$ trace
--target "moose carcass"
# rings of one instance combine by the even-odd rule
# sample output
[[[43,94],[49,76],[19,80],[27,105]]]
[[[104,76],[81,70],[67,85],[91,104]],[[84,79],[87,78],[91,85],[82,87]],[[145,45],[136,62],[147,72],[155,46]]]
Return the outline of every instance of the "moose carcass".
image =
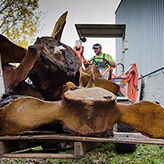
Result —
[[[81,61],[73,50],[68,46],[60,42],[60,39],[66,20],[67,11],[59,19],[56,24],[51,37],[46,37],[38,38],[33,46],[29,46],[28,50],[25,49],[14,44],[2,35],[0,35],[0,51],[2,60],[3,68],[4,75],[5,87],[7,93],[17,94],[28,95],[40,98],[47,100],[56,100],[60,99],[65,89],[65,84],[67,81],[71,81],[78,85],[79,68],[81,65]],[[24,80],[28,77],[33,81],[33,85],[28,85]],[[7,64],[10,63],[21,63],[17,68],[13,68],[13,66]]]
[[[25,133],[36,128],[46,124],[52,123],[56,121],[62,121],[62,127],[65,131],[79,135],[91,136],[96,135],[102,135],[106,134],[108,135],[112,133],[113,125],[118,122],[125,124],[129,126],[147,136],[155,138],[164,138],[164,109],[158,104],[147,101],[142,101],[138,103],[132,104],[120,104],[115,101],[115,95],[111,92],[99,87],[77,87],[74,85],[70,90],[66,91],[62,100],[58,101],[46,101],[31,97],[21,97],[14,100],[0,109],[0,121],[1,125],[0,130],[0,135],[9,135],[20,134]],[[93,76],[90,76],[87,86],[94,86],[95,80],[94,74]]]
[[[114,83],[111,81],[104,79],[100,73],[99,69],[94,65],[91,66],[87,68],[87,69],[83,71],[79,70],[80,71],[79,84],[80,87],[85,87],[89,88],[94,87],[100,87],[105,89],[111,92],[116,95],[117,94],[119,90],[119,86],[115,83]]]
[[[156,138],[164,138],[164,124],[163,119],[164,115],[163,108],[157,104],[146,101],[143,101],[135,104],[127,105],[120,104],[115,101],[115,95],[109,91],[102,88],[96,87],[96,81],[99,83],[103,79],[96,78],[93,74],[89,75],[82,72],[80,76],[80,86],[87,86],[85,87],[74,87],[64,93],[62,100],[53,102],[41,100],[33,97],[21,97],[0,108],[0,135],[8,135],[21,134],[55,121],[61,121],[64,130],[73,133],[80,135],[99,135],[107,133],[108,135],[112,131],[113,125],[117,122],[121,122],[148,136]],[[35,88],[45,100],[49,99],[53,100],[55,91],[58,87],[55,83],[63,71],[64,76],[64,80],[62,76],[60,84],[64,84],[71,79],[76,85],[78,79],[76,75],[79,73],[80,61],[76,54],[68,47],[59,42],[61,34],[61,29],[63,29],[65,22],[60,24],[60,20],[56,25],[62,28],[55,27],[57,33],[53,33],[52,37],[56,36],[57,40],[55,38],[49,37],[38,38],[35,44],[27,50],[17,46],[7,40],[4,36],[0,35],[0,42],[1,46],[0,49],[3,64],[6,64],[10,62],[21,62],[20,66],[16,69],[6,66],[6,71],[14,80],[18,79],[16,86],[11,80],[6,87],[9,91],[15,91],[19,85],[28,75],[33,81]],[[31,59],[27,65],[28,69],[24,66],[24,60]],[[117,93],[118,89],[117,84],[113,92]],[[54,59],[61,60],[57,65]],[[75,76],[67,78],[68,77],[67,73]],[[73,60],[70,60],[69,56],[73,56]],[[108,86],[105,81],[104,86]],[[28,57],[32,55],[32,59]],[[12,51],[8,48],[11,47]]]
[[[34,45],[28,47],[28,50],[25,49],[14,44],[2,35],[0,35],[0,49],[2,60],[6,93],[6,95],[10,94],[25,95],[31,96],[46,100],[58,100],[62,97],[64,92],[68,89],[65,84],[66,82],[71,81],[76,85],[80,84],[79,83],[79,68],[81,65],[81,61],[72,49],[60,42],[61,35],[65,24],[67,12],[60,17],[55,26],[51,37],[46,37],[38,38]],[[94,66],[94,71],[96,77],[95,86],[101,87],[106,89],[110,91],[115,94],[117,93],[118,87],[111,82],[98,78],[101,76],[98,70]],[[90,75],[88,76],[90,69],[85,72],[81,72],[80,85],[85,87],[88,82]],[[32,85],[27,84],[24,80],[28,77],[31,79],[33,83]],[[19,62],[20,64],[17,68],[13,68],[15,67],[7,63],[16,63]],[[113,91],[113,87],[115,88]]]
[[[64,84],[68,81],[74,82],[77,86],[79,82],[79,68],[81,64],[80,60],[71,48],[63,44],[59,41],[61,36],[61,29],[63,29],[67,12],[60,17],[61,18],[57,22],[54,29],[51,37],[46,37],[38,38],[34,45],[28,47],[28,50],[25,49],[14,44],[2,35],[0,35],[0,43],[1,47],[0,51],[2,56],[2,58],[5,86],[7,93],[16,95],[27,95],[47,100],[57,100],[61,99],[61,95],[66,91],[68,87]],[[113,84],[112,82],[95,77],[96,86],[101,86],[106,89],[114,93],[118,93],[118,86]],[[88,82],[91,75],[87,74],[88,73],[81,72],[80,79],[80,86],[85,86]],[[12,62],[21,62],[17,69],[12,66],[7,64]],[[33,85],[26,84],[25,80],[28,76],[33,81]],[[9,100],[8,98],[7,101],[3,102],[3,105],[7,103]],[[94,66],[94,73],[96,72],[96,68]],[[17,97],[11,97],[15,99]]]
[[[150,102],[146,101],[142,101],[138,103],[125,105],[126,104],[120,104],[115,101],[115,95],[108,91],[102,88],[97,87],[89,88],[80,87],[76,87],[69,90],[64,94],[64,98],[60,101],[44,101],[33,97],[25,98],[24,97],[14,100],[7,105],[1,108],[0,113],[0,121],[1,125],[0,130],[0,135],[9,135],[20,134],[25,133],[38,127],[42,125],[50,123],[56,121],[61,121],[64,130],[78,135],[84,135],[88,136],[95,135],[109,134],[112,132],[113,126],[116,122],[120,122],[130,126],[145,135],[150,137],[157,138],[164,138],[164,109],[160,105]]]

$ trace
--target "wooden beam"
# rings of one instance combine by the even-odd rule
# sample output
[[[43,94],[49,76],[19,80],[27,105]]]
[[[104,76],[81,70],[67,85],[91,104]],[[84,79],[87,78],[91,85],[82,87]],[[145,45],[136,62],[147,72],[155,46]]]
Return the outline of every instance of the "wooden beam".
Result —
[[[53,158],[60,159],[58,158],[63,159],[67,159],[78,158],[80,158],[73,155],[75,154],[60,154],[44,153],[12,153],[8,154],[8,153],[6,154],[2,154],[0,157],[9,158]]]
[[[39,146],[40,146],[40,143],[36,142],[31,142],[15,141],[2,141],[4,142],[0,142],[0,154],[8,153],[21,150],[34,147]]]
[[[77,158],[79,156],[80,157],[84,156],[86,153],[96,148],[101,146],[103,144],[100,142],[75,142],[74,145],[74,154]]]
[[[39,142],[43,142],[47,140],[66,141],[71,141],[76,142],[74,141],[83,142],[109,142],[118,143],[137,144],[145,144],[160,145],[164,145],[164,139],[156,139],[143,136],[141,133],[129,133],[123,132],[125,133],[119,132],[114,132],[114,137],[108,138],[91,137],[79,136],[72,135],[66,134],[51,134],[33,135],[28,135],[10,136],[2,136],[0,137],[0,141],[26,141]]]
[[[31,135],[32,133],[24,135],[14,136],[1,136],[0,139],[0,150],[1,154],[0,157],[11,158],[61,158],[65,159],[74,158],[80,158],[86,154],[89,151],[97,147],[101,146],[101,142],[111,142],[115,143],[134,144],[143,144],[160,145],[164,145],[164,139],[157,139],[149,138],[144,136],[140,133],[134,133],[118,132],[114,132],[114,137],[109,138],[89,137],[75,136],[71,134],[45,134]],[[42,142],[47,142],[49,141],[69,141],[74,142],[74,154],[65,154],[45,153],[15,153],[10,153],[8,152],[15,151],[16,151],[18,147],[23,149],[23,148],[34,144],[38,145]],[[13,144],[15,145],[13,149]]]

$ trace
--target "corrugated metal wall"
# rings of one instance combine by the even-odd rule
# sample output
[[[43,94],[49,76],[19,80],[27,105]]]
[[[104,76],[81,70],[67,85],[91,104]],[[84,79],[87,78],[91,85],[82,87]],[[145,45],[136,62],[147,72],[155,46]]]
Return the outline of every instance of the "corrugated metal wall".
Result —
[[[126,35],[125,39],[129,41],[129,50],[125,52],[124,58],[125,68],[129,67],[131,63],[136,63],[138,68],[139,76],[144,75],[160,68],[164,66],[164,0],[122,0],[116,11],[116,24],[126,24]],[[122,54],[121,52],[122,48],[122,43],[121,39],[116,39],[116,63],[121,62]]]

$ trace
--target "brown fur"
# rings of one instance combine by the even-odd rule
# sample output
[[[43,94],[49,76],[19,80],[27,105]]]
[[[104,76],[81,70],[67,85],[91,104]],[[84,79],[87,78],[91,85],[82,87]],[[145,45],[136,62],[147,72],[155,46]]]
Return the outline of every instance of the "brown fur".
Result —
[[[35,63],[37,59],[40,55],[42,50],[43,50],[43,44],[41,40],[39,39],[37,39],[36,44],[32,46],[29,46],[27,53],[20,64],[17,68],[14,68],[13,66],[5,64],[2,68],[4,73],[3,73],[5,88],[6,92],[10,93],[14,93],[20,90],[19,86],[22,88],[21,91],[23,93],[26,95],[25,92],[28,93],[24,90],[28,90],[29,93],[29,88],[32,89],[32,85],[30,88],[28,84],[23,84],[26,79],[27,78],[30,71]],[[35,87],[29,95],[31,94],[32,96],[35,95],[36,95]],[[40,98],[42,97],[40,96],[36,96]],[[26,88],[27,85],[28,88]],[[23,87],[22,87],[21,86],[25,86]],[[37,92],[39,93],[38,90]],[[35,93],[32,93],[33,92]]]
[[[7,105],[1,108],[0,113],[0,122],[1,126],[0,131],[0,135],[9,135],[20,134],[25,133],[31,130],[35,129],[40,126],[57,121],[62,121],[63,128],[65,131],[80,135],[90,136],[103,134],[107,132],[111,132],[115,123],[120,122],[125,124],[135,129],[145,135],[150,137],[157,138],[164,138],[164,110],[161,106],[151,102],[146,101],[142,101],[138,103],[126,105],[127,104],[120,104],[115,101],[115,96],[110,92],[104,89],[95,87],[93,88],[81,88],[72,89],[66,92],[63,100],[56,102],[50,102],[41,100],[34,98],[19,98],[13,101]]]
[[[0,51],[2,59],[2,64],[13,63],[21,63],[18,67],[14,69],[10,66],[6,65],[4,69],[3,67],[5,85],[5,89],[7,93],[18,94],[22,94],[26,95],[33,96],[47,100],[58,100],[63,93],[59,92],[60,96],[53,93],[57,90],[60,90],[61,86],[65,84],[66,82],[71,81],[78,85],[78,81],[79,75],[78,71],[81,65],[81,62],[76,53],[68,46],[60,42],[60,39],[66,20],[67,11],[59,19],[56,23],[54,30],[51,37],[46,37],[38,38],[36,42],[33,46],[29,46],[28,50],[14,44],[1,34],[0,37]],[[27,77],[31,79],[34,85],[30,85],[24,82]],[[59,51],[54,53],[55,48]],[[60,47],[63,47],[63,50],[60,50]],[[65,91],[62,88],[61,91]]]
[[[90,69],[90,74],[85,73],[85,71],[83,72],[84,71],[80,71],[79,86],[82,87],[88,87],[88,88],[96,86],[96,87],[100,87],[105,89],[111,92],[116,95],[117,94],[119,90],[119,86],[115,83],[114,83],[111,81],[101,78],[94,76],[98,74],[99,73],[94,73],[98,71],[98,72],[100,71],[94,68],[97,66],[91,66]]]
[[[65,22],[62,16],[62,23],[58,22],[59,28],[55,27],[55,28],[60,30],[52,33],[53,38],[49,37],[45,37],[38,39],[34,46],[29,46],[28,50],[25,49],[13,44],[0,34],[0,50],[2,57],[2,63],[17,62],[21,62],[20,66],[16,69],[10,66],[3,67],[4,71],[5,88],[10,92],[26,94],[23,90],[28,92],[27,95],[30,95],[48,100],[53,100],[57,97],[63,100],[54,102],[45,101],[32,97],[22,97],[14,100],[0,109],[0,135],[9,135],[22,134],[46,124],[62,121],[63,128],[65,131],[80,135],[97,135],[111,132],[115,123],[120,122],[125,124],[150,137],[157,138],[164,138],[164,109],[157,104],[145,101],[129,105],[116,103],[114,94],[117,94],[119,86],[109,81],[95,76],[100,76],[95,74],[96,68],[91,67],[91,73],[80,72],[80,87],[74,87],[73,83],[68,83],[66,82],[71,81],[78,85],[78,70],[81,64],[79,59],[71,48],[59,42],[61,35]],[[61,46],[65,48],[64,52],[53,53],[51,47],[54,49],[54,46]],[[32,78],[34,86],[27,85],[24,81],[28,76]],[[71,89],[65,92],[66,87],[71,88]],[[55,40],[55,35],[59,39]],[[63,85],[63,84],[67,83],[67,86]],[[63,92],[65,93],[63,98]]]

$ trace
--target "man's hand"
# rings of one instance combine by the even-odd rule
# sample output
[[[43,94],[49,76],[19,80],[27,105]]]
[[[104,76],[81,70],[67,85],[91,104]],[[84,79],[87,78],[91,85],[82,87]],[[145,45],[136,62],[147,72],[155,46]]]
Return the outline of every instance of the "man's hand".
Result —
[[[83,63],[85,67],[86,68],[90,66],[88,65],[91,65],[89,61],[90,60],[87,60],[83,61]]]
[[[108,60],[110,59],[106,58],[105,57],[105,61],[106,59],[111,67],[115,67],[117,65],[113,62]]]

